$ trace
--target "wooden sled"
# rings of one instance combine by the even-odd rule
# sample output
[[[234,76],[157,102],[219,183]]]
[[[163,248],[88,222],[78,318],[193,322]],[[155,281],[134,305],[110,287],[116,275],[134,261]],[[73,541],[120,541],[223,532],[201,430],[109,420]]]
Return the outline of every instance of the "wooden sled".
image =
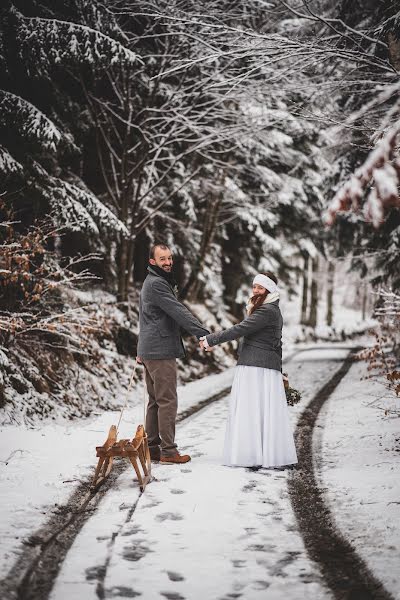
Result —
[[[117,427],[113,424],[110,428],[106,442],[101,446],[96,447],[96,454],[99,459],[92,484],[92,488],[96,488],[100,486],[110,473],[112,468],[114,458],[121,457],[129,459],[134,469],[142,492],[151,479],[151,462],[147,439],[147,435],[142,424],[138,426],[135,437],[132,440],[124,439],[117,441]]]

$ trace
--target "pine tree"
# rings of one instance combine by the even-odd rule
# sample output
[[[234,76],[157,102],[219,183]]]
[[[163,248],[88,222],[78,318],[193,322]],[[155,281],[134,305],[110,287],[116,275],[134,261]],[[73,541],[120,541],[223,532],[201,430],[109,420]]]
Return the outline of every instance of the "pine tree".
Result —
[[[83,70],[98,77],[115,64],[118,68],[133,67],[138,64],[136,55],[114,38],[85,24],[57,18],[45,18],[39,15],[25,16],[12,5],[2,11],[2,27],[0,33],[2,55],[0,63],[1,79],[8,88],[0,91],[0,127],[3,139],[0,167],[6,177],[2,191],[12,194],[15,189],[24,189],[28,205],[35,201],[40,211],[53,210],[56,221],[73,230],[86,231],[98,236],[99,228],[113,236],[126,236],[129,232],[114,212],[88,189],[77,173],[72,172],[69,163],[74,162],[73,155],[80,151],[70,131],[63,121],[62,114],[68,101],[62,96],[58,81],[65,76],[68,83],[72,73],[75,78],[83,77]],[[49,97],[41,97],[38,87],[42,81]],[[81,95],[81,103],[77,110],[85,111],[85,104]],[[14,71],[21,73],[21,80],[16,81]],[[43,7],[43,11],[47,16],[49,11]],[[68,88],[64,84],[63,93]]]

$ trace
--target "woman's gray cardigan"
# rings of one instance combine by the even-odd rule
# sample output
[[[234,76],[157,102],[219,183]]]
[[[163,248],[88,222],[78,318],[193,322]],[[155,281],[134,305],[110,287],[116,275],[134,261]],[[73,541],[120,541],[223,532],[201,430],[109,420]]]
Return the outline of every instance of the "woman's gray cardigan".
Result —
[[[282,371],[282,341],[281,343],[283,321],[279,306],[279,299],[275,302],[264,304],[247,317],[240,323],[226,330],[219,332],[210,334],[206,336],[207,342],[211,346],[230,341],[238,338],[243,337],[243,341],[239,349],[239,354],[238,365],[243,365],[261,367]]]

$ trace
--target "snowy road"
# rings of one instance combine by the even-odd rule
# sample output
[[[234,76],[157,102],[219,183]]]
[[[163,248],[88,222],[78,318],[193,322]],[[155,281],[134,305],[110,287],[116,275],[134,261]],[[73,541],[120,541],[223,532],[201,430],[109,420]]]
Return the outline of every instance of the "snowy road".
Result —
[[[193,462],[183,466],[154,466],[153,473],[156,479],[141,497],[133,486],[131,474],[128,470],[121,475],[115,488],[109,491],[96,512],[85,525],[66,558],[51,595],[51,600],[112,598],[141,597],[150,600],[160,598],[181,600],[244,598],[249,600],[263,598],[268,589],[268,598],[322,599],[332,597],[324,586],[318,568],[308,557],[292,511],[287,489],[289,471],[233,469],[221,466],[221,453],[227,409],[226,400],[222,400],[182,423],[177,431],[181,450],[191,452]],[[292,380],[303,390],[306,401],[336,370],[348,352],[335,350],[302,353],[290,363],[288,370]],[[293,425],[304,405],[291,410]]]
[[[342,557],[335,554],[333,564],[319,556],[321,546],[315,543],[325,525],[328,538],[346,534],[366,492],[353,480],[352,504],[343,513],[343,497],[327,504],[326,479],[333,475],[332,488],[342,495],[341,479],[350,471],[341,471],[340,465],[351,465],[350,457],[357,456],[356,467],[360,472],[364,469],[362,454],[352,449],[355,410],[374,390],[360,383],[360,367],[342,365],[349,349],[330,346],[293,354],[286,366],[292,384],[303,392],[303,402],[290,409],[291,420],[298,433],[304,430],[309,448],[298,470],[259,470],[222,467],[221,456],[227,410],[227,396],[187,418],[189,411],[229,386],[232,374],[228,372],[195,382],[180,389],[180,420],[176,437],[181,450],[191,452],[193,461],[185,465],[153,465],[154,480],[141,496],[130,469],[116,471],[116,478],[105,485],[77,520],[48,545],[16,547],[6,557],[20,556],[0,587],[4,599],[98,600],[104,598],[143,598],[147,600],[227,600],[232,598],[282,600],[351,598],[352,575],[346,579],[347,596],[337,570]],[[390,596],[379,582],[386,583],[385,560],[396,561],[396,532],[388,537],[388,527],[382,516],[366,533],[367,513],[359,528],[352,527],[352,547],[348,563],[366,583],[367,595],[362,599],[397,598],[396,593]],[[94,468],[86,462],[98,427],[103,428],[111,416],[106,414],[70,432],[70,444],[76,451],[71,460],[83,477]],[[47,540],[79,506],[79,489],[88,490],[84,481],[73,495],[53,510],[47,525],[39,527],[41,488],[37,494],[38,512],[35,522],[33,510],[25,527]],[[372,551],[363,554],[364,564],[357,572],[357,556],[361,555],[359,544],[370,538],[372,548],[377,535],[387,541],[378,563]],[[392,516],[398,513],[395,490],[388,486],[381,509],[374,498],[374,514],[382,514],[389,503]],[[319,478],[315,500],[308,500],[310,511],[301,510],[309,489],[305,467],[307,461],[311,473]],[[124,415],[123,426],[131,432],[132,424],[140,421],[142,408],[139,401]],[[362,438],[379,430],[381,426],[365,412]],[[384,489],[388,475],[377,469],[374,473],[375,489]],[[325,408],[310,427],[307,421],[316,402]],[[346,450],[334,471],[328,468],[341,453],[343,438]],[[10,519],[24,508],[18,504],[7,507]],[[10,470],[8,484],[24,483],[23,471],[17,480]],[[331,447],[322,449],[320,439],[326,429]],[[338,415],[348,415],[338,422],[325,416],[333,410]],[[32,575],[19,584],[28,564],[32,565]],[[398,577],[392,574],[389,589],[398,590]],[[62,465],[61,482],[71,470],[71,464]],[[380,455],[377,442],[371,449],[369,460]],[[398,472],[395,462],[390,462],[393,482]],[[297,493],[296,481],[308,490],[305,494]],[[304,455],[304,445],[300,435],[298,442]],[[355,398],[353,391],[358,384],[359,396]],[[8,537],[6,547],[11,548],[12,537]],[[342,511],[346,525],[341,528]]]
[[[51,596],[53,600],[69,598],[97,598],[96,589],[99,584],[107,597],[124,598],[139,594],[146,598],[233,598],[232,594],[243,594],[245,598],[263,598],[267,587],[277,597],[284,593],[292,598],[325,597],[316,568],[308,561],[291,509],[286,489],[287,472],[261,471],[257,473],[220,466],[221,441],[226,417],[226,404],[222,402],[211,407],[182,427],[179,436],[184,450],[192,453],[193,462],[183,467],[155,465],[154,472],[156,479],[141,497],[135,511],[130,511],[132,500],[131,473],[126,471],[119,479],[118,489],[87,523],[67,559]],[[92,546],[100,532],[103,556],[99,556]],[[109,529],[105,523],[109,516],[113,526]]]

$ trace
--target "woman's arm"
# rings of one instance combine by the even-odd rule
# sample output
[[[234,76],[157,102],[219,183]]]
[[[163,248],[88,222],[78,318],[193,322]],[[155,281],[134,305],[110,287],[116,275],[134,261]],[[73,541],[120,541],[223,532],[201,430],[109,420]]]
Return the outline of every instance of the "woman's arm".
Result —
[[[218,344],[234,340],[253,333],[269,324],[273,325],[277,320],[278,315],[272,307],[267,306],[263,306],[247,317],[240,323],[228,329],[207,335],[205,337],[209,346],[214,346]]]

